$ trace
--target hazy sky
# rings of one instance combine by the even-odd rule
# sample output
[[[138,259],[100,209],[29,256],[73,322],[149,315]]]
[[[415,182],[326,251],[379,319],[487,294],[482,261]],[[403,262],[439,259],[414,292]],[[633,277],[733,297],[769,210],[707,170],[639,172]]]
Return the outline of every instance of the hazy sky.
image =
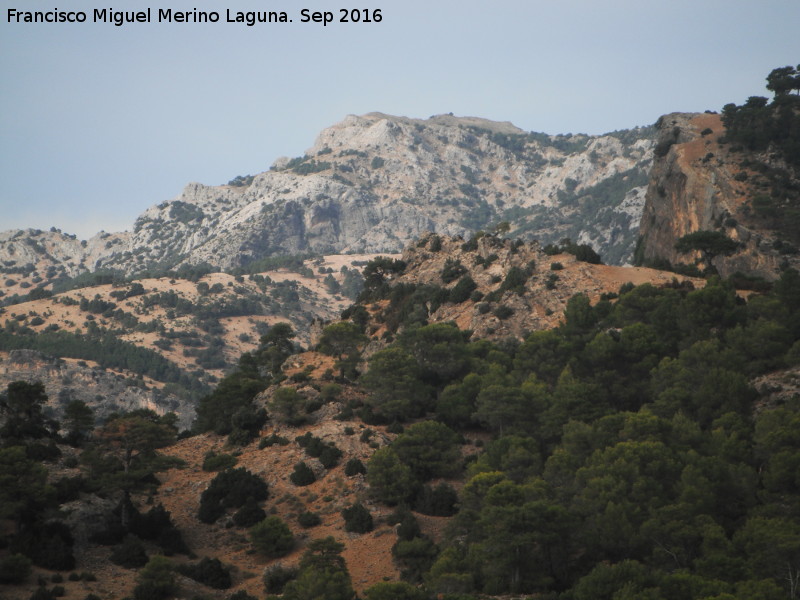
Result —
[[[749,95],[767,95],[763,79],[772,68],[800,62],[800,0],[676,0],[656,2],[645,0],[527,0],[463,1],[371,0],[348,1],[246,0],[125,0],[120,3],[77,0],[0,0],[0,230],[22,227],[59,228],[86,238],[99,230],[126,230],[146,207],[177,196],[187,182],[222,184],[237,175],[266,171],[277,157],[301,155],[319,131],[349,115],[376,111],[421,118],[446,112],[512,122],[523,129],[553,133],[598,133],[653,123],[663,112],[718,110],[727,102],[743,102]],[[90,22],[93,9],[153,10],[153,23],[9,24],[8,10],[86,10]],[[300,23],[302,9],[337,11],[344,7],[381,9],[381,23]],[[224,22],[226,6],[234,11],[285,10],[294,23],[247,26]],[[220,11],[221,23],[156,23],[157,9]]]

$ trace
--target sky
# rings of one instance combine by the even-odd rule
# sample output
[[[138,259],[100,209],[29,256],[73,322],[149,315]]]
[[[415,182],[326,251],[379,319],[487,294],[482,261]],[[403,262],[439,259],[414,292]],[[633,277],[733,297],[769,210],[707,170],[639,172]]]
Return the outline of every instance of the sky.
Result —
[[[186,183],[222,184],[236,176],[265,172],[277,157],[302,155],[320,131],[349,115],[375,111],[418,118],[445,113],[511,122],[528,131],[595,134],[654,123],[661,114],[678,111],[720,110],[727,102],[743,103],[750,95],[768,95],[764,77],[775,67],[800,64],[800,2],[796,0],[670,0],[493,0],[361,0],[357,2],[308,0],[125,0],[117,4],[100,0],[0,0],[0,229],[56,227],[84,239],[99,231],[126,231],[147,207],[178,196]],[[86,11],[86,23],[9,23],[9,10]],[[225,22],[227,7],[232,11],[285,11],[294,22],[253,25]],[[152,8],[152,23],[92,23],[93,9],[141,10]],[[158,9],[219,11],[220,23],[157,23]],[[339,23],[340,9],[380,10],[381,22]],[[301,22],[303,9],[333,12],[334,23]]]

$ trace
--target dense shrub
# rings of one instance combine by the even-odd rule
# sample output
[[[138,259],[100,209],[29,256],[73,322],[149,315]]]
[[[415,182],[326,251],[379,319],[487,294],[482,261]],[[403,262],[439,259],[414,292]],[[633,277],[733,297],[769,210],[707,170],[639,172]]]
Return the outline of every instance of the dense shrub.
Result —
[[[317,513],[306,511],[299,514],[297,518],[298,522],[302,527],[306,528],[310,528],[319,525],[322,521],[319,515]]]
[[[233,455],[221,453],[218,454],[213,451],[209,451],[205,456],[202,468],[205,471],[219,471],[235,467],[238,459]]]
[[[346,463],[345,467],[344,472],[346,476],[353,476],[357,474],[366,474],[366,468],[362,461],[357,458],[352,458]]]
[[[199,562],[192,564],[185,564],[177,567],[178,572],[206,586],[216,589],[227,589],[231,587],[232,583],[230,572],[219,559],[204,557]]]
[[[297,567],[285,567],[280,563],[276,563],[266,568],[264,572],[263,580],[265,591],[270,594],[281,594],[288,582],[296,578],[298,573]]]
[[[288,554],[291,550],[294,544],[294,538],[289,528],[286,523],[276,516],[271,516],[251,528],[249,534],[250,539],[255,549],[270,558],[277,558]]]
[[[301,461],[295,465],[293,472],[290,475],[290,481],[297,486],[304,486],[312,484],[316,481],[316,477],[310,467],[305,462]]]
[[[242,468],[225,470],[217,475],[212,481],[209,487],[202,493],[198,518],[205,523],[213,523],[230,508],[240,508],[250,497],[257,502],[266,500],[269,494],[267,484],[259,477]]]
[[[372,530],[374,526],[373,519],[369,511],[359,502],[342,510],[342,514],[345,520],[345,530],[349,532],[360,533],[366,533]]]
[[[251,527],[264,520],[267,516],[265,512],[252,497],[249,497],[245,503],[233,516],[233,520],[234,524],[240,527]]]
[[[139,574],[137,578],[137,585],[134,589],[134,600],[163,600],[178,595],[179,587],[175,578],[172,565],[169,560],[161,556],[153,556]]]
[[[132,535],[127,535],[121,544],[113,548],[110,558],[111,562],[120,566],[131,569],[145,566],[148,561],[148,557],[141,541],[136,537]]]

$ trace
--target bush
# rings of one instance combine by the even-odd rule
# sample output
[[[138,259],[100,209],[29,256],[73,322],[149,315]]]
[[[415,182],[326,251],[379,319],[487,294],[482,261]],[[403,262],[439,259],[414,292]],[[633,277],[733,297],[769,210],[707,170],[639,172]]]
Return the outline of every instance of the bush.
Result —
[[[322,521],[320,517],[317,513],[307,511],[300,514],[297,519],[300,525],[305,528],[309,528],[314,527],[321,524]]]
[[[144,567],[148,562],[148,557],[141,541],[136,537],[132,535],[127,535],[121,544],[115,547],[110,556],[110,560],[115,564],[130,569]]]
[[[321,399],[325,402],[330,402],[336,400],[341,394],[342,389],[340,385],[335,383],[330,383],[323,385],[320,391],[320,395]]]
[[[301,461],[295,465],[294,470],[290,476],[290,479],[293,484],[297,486],[304,486],[312,484],[316,481],[316,477],[310,467],[305,462]]]
[[[202,468],[203,470],[208,472],[213,471],[219,471],[235,467],[238,458],[232,455],[222,453],[218,454],[213,451],[209,451],[205,456]]]
[[[278,516],[271,516],[250,529],[250,539],[256,550],[271,558],[277,558],[288,554],[291,550],[294,544],[294,539],[290,529]]]
[[[269,495],[267,484],[259,477],[242,468],[225,470],[217,475],[212,481],[209,487],[202,493],[198,518],[205,523],[213,523],[229,508],[238,508],[243,506],[250,497],[257,502],[266,500]]]
[[[56,597],[51,590],[49,590],[45,587],[41,586],[36,589],[36,591],[30,596],[29,600],[55,600]]]
[[[345,467],[344,472],[346,476],[353,476],[357,474],[366,474],[366,468],[362,461],[357,458],[352,458],[346,463]]]
[[[259,449],[263,449],[277,444],[278,445],[285,446],[291,443],[289,439],[278,435],[274,433],[262,439],[259,443]]]
[[[467,270],[460,261],[448,258],[445,263],[440,275],[442,280],[446,284],[452,282],[459,278],[463,275],[467,273]]]
[[[249,594],[244,590],[240,590],[230,595],[227,600],[258,600],[257,598]]]
[[[373,530],[374,526],[373,520],[369,511],[359,502],[341,511],[345,521],[345,530],[349,532],[360,533],[366,533]]]
[[[555,262],[551,263],[550,268],[552,271],[561,270],[564,268],[562,263],[558,262]]]
[[[470,298],[473,292],[476,290],[477,286],[473,279],[468,275],[464,275],[458,282],[449,292],[448,299],[449,302],[458,304],[463,302]]]
[[[380,582],[365,590],[365,596],[366,600],[427,600],[428,596],[425,592],[406,582]]]
[[[240,527],[251,527],[264,520],[267,516],[265,512],[251,496],[245,503],[233,516],[233,520],[234,524]]]
[[[187,564],[177,567],[178,572],[206,586],[216,589],[229,589],[232,584],[229,570],[223,564],[219,559],[205,557],[195,564]]]
[[[318,457],[322,465],[327,469],[331,469],[337,465],[342,456],[342,451],[334,446],[327,446]]]
[[[297,577],[298,571],[297,567],[285,567],[280,563],[276,563],[264,570],[263,582],[266,592],[270,594],[279,594],[283,593],[284,588],[287,583]]]
[[[138,584],[134,589],[134,596],[135,600],[164,600],[169,597],[176,596],[179,592],[179,587],[175,579],[172,565],[169,560],[161,556],[153,556],[147,564],[142,570],[137,578]]]
[[[0,561],[0,583],[16,584],[24,582],[29,577],[31,570],[31,560],[27,557],[18,553],[7,556]]]
[[[508,318],[513,315],[514,311],[512,308],[506,305],[499,305],[493,312],[494,316],[501,320],[504,320]]]

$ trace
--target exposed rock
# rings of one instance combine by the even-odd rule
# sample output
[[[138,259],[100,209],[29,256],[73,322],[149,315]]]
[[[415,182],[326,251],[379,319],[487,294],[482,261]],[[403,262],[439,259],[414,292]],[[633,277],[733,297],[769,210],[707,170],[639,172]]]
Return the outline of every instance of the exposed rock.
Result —
[[[248,186],[210,186],[189,183],[180,196],[147,209],[128,232],[113,234],[101,233],[84,242],[57,231],[11,231],[0,234],[0,267],[15,283],[6,284],[5,294],[28,293],[13,276],[42,282],[104,268],[130,273],[205,262],[223,268],[237,267],[274,254],[353,252],[396,252],[425,231],[461,236],[507,219],[512,225],[512,235],[549,242],[568,236],[575,240],[591,240],[610,263],[626,263],[632,255],[642,188],[652,161],[653,128],[633,129],[600,136],[553,136],[525,132],[510,124],[445,115],[423,120],[374,113],[349,117],[322,132],[303,158],[277,160],[270,171],[256,175]]]
[[[717,114],[693,114],[675,113],[663,117],[657,122],[658,134],[654,162],[646,195],[640,230],[641,241],[636,255],[639,263],[662,265],[667,262],[673,265],[692,263],[704,258],[700,252],[682,253],[675,248],[676,241],[688,234],[698,231],[718,231],[740,244],[738,250],[728,255],[717,255],[710,260],[723,277],[738,272],[775,280],[783,266],[800,264],[798,257],[779,253],[776,235],[753,218],[748,207],[749,200],[757,193],[750,182],[753,178],[742,165],[743,154],[731,152],[729,146],[718,143],[725,130]],[[759,160],[771,160],[760,156]]]
[[[32,382],[41,381],[49,398],[45,409],[50,417],[60,419],[67,404],[73,400],[81,400],[92,408],[99,422],[113,412],[149,409],[159,414],[175,412],[178,417],[178,426],[183,429],[189,428],[194,417],[194,404],[173,394],[166,394],[155,388],[145,389],[132,384],[131,380],[120,374],[105,370],[82,361],[49,357],[37,351],[29,350],[12,350],[8,354],[0,353],[0,388],[4,389],[9,383],[20,380]]]

